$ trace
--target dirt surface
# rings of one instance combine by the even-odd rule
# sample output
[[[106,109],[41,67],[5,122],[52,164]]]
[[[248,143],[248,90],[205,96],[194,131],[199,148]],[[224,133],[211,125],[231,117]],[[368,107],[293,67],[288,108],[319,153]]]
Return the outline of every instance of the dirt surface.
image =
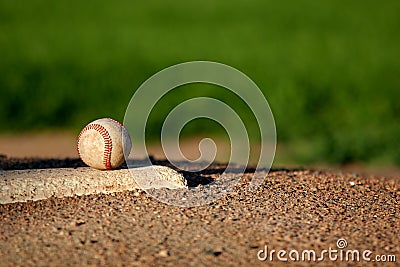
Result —
[[[54,198],[33,202],[0,205],[0,266],[66,266],[89,265],[124,266],[259,266],[283,264],[274,253],[273,260],[260,261],[257,257],[258,252],[268,246],[268,250],[298,250],[316,250],[318,259],[323,249],[337,249],[337,239],[346,239],[348,246],[342,250],[371,251],[370,259],[374,260],[376,255],[395,255],[397,262],[388,263],[384,266],[398,266],[400,259],[400,191],[399,178],[367,177],[349,173],[302,170],[272,170],[261,187],[252,193],[248,189],[251,173],[249,169],[236,188],[220,200],[205,206],[185,208],[163,204],[141,190],[127,192],[76,197]],[[2,158],[0,168],[12,169],[38,167],[36,160],[23,160]],[[76,167],[80,160],[70,159],[65,161],[39,161],[45,167],[49,166]],[[366,266],[362,259],[358,262],[340,260],[330,261],[326,254],[323,266],[347,265],[352,266]],[[222,166],[214,166],[198,175],[207,180],[217,179]],[[294,265],[308,265],[314,261],[300,262]],[[376,262],[369,262],[371,266],[381,266]],[[168,194],[175,194],[172,189]],[[202,186],[198,183],[192,186]]]
[[[60,158],[73,157],[78,157],[76,146],[77,133],[65,132],[40,132],[34,133],[12,134],[0,134],[0,154],[6,155],[9,157],[20,157],[18,158],[27,157]]]

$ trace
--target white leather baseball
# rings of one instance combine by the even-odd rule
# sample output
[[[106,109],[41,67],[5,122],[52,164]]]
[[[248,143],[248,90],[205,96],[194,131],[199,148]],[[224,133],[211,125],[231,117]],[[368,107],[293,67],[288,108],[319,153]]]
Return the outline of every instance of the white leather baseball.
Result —
[[[102,170],[108,170],[118,168],[129,154],[132,146],[129,134],[125,127],[119,122],[110,118],[101,118],[103,119],[98,119],[90,123],[82,129],[78,137],[77,144],[78,154],[84,163],[91,167]]]

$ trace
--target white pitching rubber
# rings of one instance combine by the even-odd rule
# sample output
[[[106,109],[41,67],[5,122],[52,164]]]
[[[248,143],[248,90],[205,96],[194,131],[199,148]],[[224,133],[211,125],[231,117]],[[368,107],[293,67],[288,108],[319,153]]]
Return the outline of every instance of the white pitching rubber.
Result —
[[[149,166],[129,169],[122,169],[110,171],[102,171],[93,169],[88,167],[75,169],[71,168],[47,169],[0,171],[0,204],[41,200],[53,197],[65,197],[104,193],[110,193],[136,189],[167,188],[173,189],[182,188],[187,188],[187,182],[182,175],[169,167],[161,166]],[[139,186],[135,182],[135,178],[141,181],[149,181]]]

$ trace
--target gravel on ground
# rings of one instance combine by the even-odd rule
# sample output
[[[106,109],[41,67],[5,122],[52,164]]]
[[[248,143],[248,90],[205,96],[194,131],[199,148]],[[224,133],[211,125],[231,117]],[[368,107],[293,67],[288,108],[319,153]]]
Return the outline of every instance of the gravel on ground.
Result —
[[[76,265],[131,266],[248,266],[284,265],[274,253],[272,260],[259,261],[257,254],[264,255],[266,245],[269,251],[313,250],[320,254],[323,250],[336,249],[338,240],[343,238],[347,243],[345,250],[371,251],[371,260],[377,255],[395,255],[397,262],[387,263],[386,266],[396,266],[400,260],[400,192],[399,177],[385,178],[330,171],[277,169],[270,171],[263,184],[258,190],[250,192],[249,187],[251,172],[249,168],[235,188],[222,198],[208,205],[189,208],[166,205],[140,190],[115,193],[59,198],[54,197],[44,200],[0,205],[0,266],[67,266]],[[340,260],[330,261],[326,255],[323,266],[365,266],[367,262],[356,262]],[[220,166],[213,166],[199,175],[210,180],[217,179]],[[69,165],[65,162],[42,162],[45,166],[75,167],[80,161],[71,159]],[[4,158],[0,168],[19,168],[18,160],[6,163]],[[298,261],[295,265],[307,266],[319,262],[309,261]],[[376,261],[367,265],[380,265]],[[203,186],[200,182],[191,186]],[[27,163],[21,160],[24,169]]]

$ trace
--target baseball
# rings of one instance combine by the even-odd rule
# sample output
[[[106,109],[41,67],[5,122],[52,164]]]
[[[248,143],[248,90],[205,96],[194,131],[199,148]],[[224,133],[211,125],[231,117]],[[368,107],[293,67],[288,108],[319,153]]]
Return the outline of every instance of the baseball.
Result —
[[[101,118],[90,123],[82,129],[78,137],[77,144],[77,148],[79,156],[85,164],[91,167],[102,170],[108,170],[118,168],[124,161],[126,155],[126,158],[129,154],[132,146],[129,134],[125,127],[119,122],[110,118]]]

